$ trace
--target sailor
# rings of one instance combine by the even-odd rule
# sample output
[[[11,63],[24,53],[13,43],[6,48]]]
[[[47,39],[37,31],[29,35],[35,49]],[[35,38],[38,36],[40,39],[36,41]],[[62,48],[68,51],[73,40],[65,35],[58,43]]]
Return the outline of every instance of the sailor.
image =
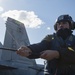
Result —
[[[72,18],[72,17],[67,14],[63,14],[65,15],[60,15],[57,19],[54,25],[54,28],[56,32],[52,34],[46,36],[41,42],[34,44],[28,45],[30,46],[25,46],[21,47],[17,50],[17,54],[19,54],[20,55],[28,58],[31,59],[41,58],[47,60],[47,64],[46,69],[48,70],[48,74],[44,74],[47,75],[75,75],[75,36],[73,35],[73,31],[75,27],[74,26],[74,22]]]

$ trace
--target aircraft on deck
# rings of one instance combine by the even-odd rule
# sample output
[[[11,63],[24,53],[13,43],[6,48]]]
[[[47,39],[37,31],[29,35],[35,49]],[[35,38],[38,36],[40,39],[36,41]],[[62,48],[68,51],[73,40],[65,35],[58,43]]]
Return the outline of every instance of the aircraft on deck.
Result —
[[[26,30],[24,24],[16,20],[9,17],[8,16],[6,23],[6,29],[4,41],[4,44],[1,44],[0,42],[0,74],[3,75],[45,75],[43,73],[44,65],[42,65],[36,64],[35,59],[29,59],[25,57],[19,56],[21,55],[16,54],[16,50],[20,47],[24,45],[26,45],[26,46],[30,44]]]

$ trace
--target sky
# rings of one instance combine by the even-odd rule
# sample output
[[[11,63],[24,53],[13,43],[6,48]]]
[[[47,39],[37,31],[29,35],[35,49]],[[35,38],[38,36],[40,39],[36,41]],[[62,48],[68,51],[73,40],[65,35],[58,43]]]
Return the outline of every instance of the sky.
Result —
[[[7,19],[7,17],[10,17],[15,19],[23,23],[24,23],[24,24],[26,28],[27,33],[29,38],[30,44],[37,43],[41,41],[46,35],[51,34],[55,32],[54,27],[55,22],[58,16],[65,14],[70,14],[68,15],[72,16],[72,17],[75,22],[75,0],[0,0],[0,34],[1,34],[0,38],[0,42],[3,43],[4,41],[4,39],[6,27],[5,23]],[[41,59],[37,59],[36,62],[39,64],[43,64],[44,62],[42,61],[45,61]],[[75,30],[74,33],[75,35]]]

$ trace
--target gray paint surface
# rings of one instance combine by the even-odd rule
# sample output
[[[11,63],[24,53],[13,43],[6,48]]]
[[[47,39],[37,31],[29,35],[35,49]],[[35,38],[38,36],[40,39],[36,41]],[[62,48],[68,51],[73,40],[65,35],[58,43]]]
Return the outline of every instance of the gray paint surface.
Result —
[[[1,50],[0,48],[0,74],[3,75],[43,75],[43,71],[38,70],[40,69],[44,66],[40,65],[40,67],[37,65],[34,59],[31,60],[27,58],[17,55],[15,51],[5,50]],[[6,31],[5,35],[4,44],[2,44],[4,45],[0,44],[0,47],[9,48],[11,48],[17,50],[20,46],[29,45],[30,44],[26,30],[24,24],[18,21],[11,18],[8,18],[6,22]]]

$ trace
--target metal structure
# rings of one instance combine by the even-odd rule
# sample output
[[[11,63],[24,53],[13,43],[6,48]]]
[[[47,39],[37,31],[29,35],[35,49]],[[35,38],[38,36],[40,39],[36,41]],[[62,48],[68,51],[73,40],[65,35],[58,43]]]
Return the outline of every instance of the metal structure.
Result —
[[[0,42],[0,74],[3,75],[43,75],[43,65],[37,65],[34,59],[31,60],[31,59],[26,58],[19,55],[17,55],[15,51],[20,47],[24,45],[29,45],[30,44],[27,34],[24,24],[18,21],[8,17],[6,23],[6,30],[4,42],[3,46]]]

